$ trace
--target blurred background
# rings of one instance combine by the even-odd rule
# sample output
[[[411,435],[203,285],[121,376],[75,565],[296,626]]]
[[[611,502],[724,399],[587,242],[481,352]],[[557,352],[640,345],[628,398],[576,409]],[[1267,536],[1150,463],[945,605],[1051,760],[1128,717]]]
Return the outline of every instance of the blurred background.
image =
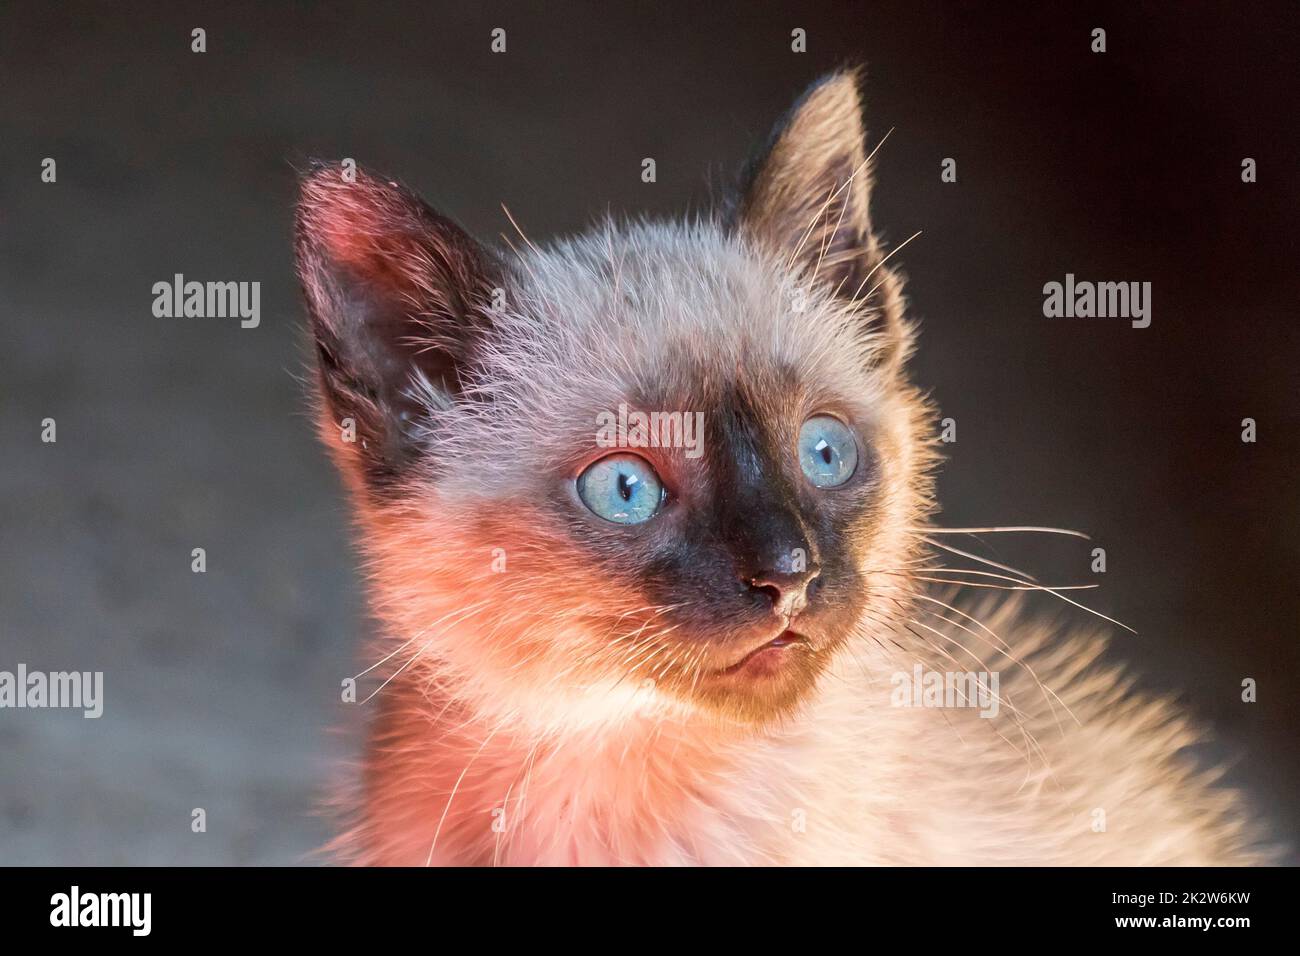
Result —
[[[48,4],[7,1],[0,19],[0,670],[104,670],[105,714],[0,709],[0,864],[287,864],[310,860],[330,829],[313,811],[338,762],[352,754],[361,715],[339,699],[340,679],[357,672],[365,615],[341,490],[313,435],[300,380],[306,354],[290,248],[296,169],[309,157],[346,157],[405,181],[485,240],[509,230],[504,202],[533,240],[579,230],[604,211],[667,216],[710,206],[778,115],[823,70],[865,61],[871,142],[894,130],[879,156],[874,219],[893,243],[924,230],[900,255],[922,336],[913,371],[959,428],[940,485],[944,524],[1044,524],[1086,530],[1096,542],[989,535],[985,553],[1059,582],[1102,583],[1086,600],[1140,632],[1117,635],[1113,656],[1139,666],[1149,688],[1176,695],[1216,732],[1211,751],[1285,840],[1300,823],[1300,495],[1300,391],[1296,251],[1296,4],[1078,4],[1066,10],[972,4],[459,4]],[[1044,319],[1041,286],[1070,272],[1081,279],[1152,282],[1153,324],[1139,331],[1122,319]],[[151,286],[173,277],[261,282],[261,327],[241,330],[238,319],[155,319]],[[1090,573],[1090,547],[1106,548],[1108,572]],[[657,159],[658,182],[640,182],[641,158]],[[1258,703],[1241,703],[1241,680],[1258,680]],[[507,53],[489,52],[492,28],[507,30]],[[1241,182],[1242,158],[1258,161],[1258,183]],[[808,53],[790,52],[792,29],[807,30]],[[941,160],[956,158],[958,182],[940,182]],[[1239,440],[1244,417],[1259,422],[1255,445]],[[44,418],[57,420],[57,444],[39,441]],[[194,547],[207,549],[207,573],[190,572]],[[40,181],[42,158],[57,160],[57,183]],[[1107,52],[1090,52],[1092,28],[1107,30]],[[207,833],[190,832],[193,808],[207,810]],[[190,52],[193,28],[206,30],[207,53]]]

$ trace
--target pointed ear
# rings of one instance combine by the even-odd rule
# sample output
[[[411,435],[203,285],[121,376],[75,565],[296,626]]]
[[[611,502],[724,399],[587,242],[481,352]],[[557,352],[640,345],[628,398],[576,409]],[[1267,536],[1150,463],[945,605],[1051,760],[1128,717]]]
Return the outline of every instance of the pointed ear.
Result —
[[[346,178],[342,165],[320,165],[302,180],[296,227],[296,261],[315,339],[322,399],[335,427],[329,437],[345,460],[354,462],[372,488],[397,478],[421,452],[429,405],[450,402],[461,389],[461,375],[488,323],[487,306],[497,271],[489,254],[462,230],[399,185],[378,179],[359,169]],[[355,423],[355,442],[341,438],[346,418]]]
[[[866,148],[857,70],[828,74],[809,88],[772,132],[768,142],[745,172],[733,223],[747,238],[776,255],[803,276],[831,290],[836,296],[868,306],[871,330],[882,333],[879,363],[897,364],[907,343],[900,280],[883,265],[884,253],[871,227],[869,209],[872,175]]]

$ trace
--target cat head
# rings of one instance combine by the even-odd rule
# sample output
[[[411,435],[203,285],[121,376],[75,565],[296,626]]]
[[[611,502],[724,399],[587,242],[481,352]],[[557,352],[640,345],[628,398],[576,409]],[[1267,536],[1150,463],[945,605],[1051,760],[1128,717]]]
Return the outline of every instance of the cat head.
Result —
[[[551,724],[621,720],[650,707],[756,723],[784,714],[807,698],[834,656],[888,624],[905,594],[904,568],[929,501],[929,444],[922,431],[923,402],[902,375],[911,340],[897,278],[868,219],[870,172],[856,75],[838,72],[815,84],[796,104],[747,171],[733,203],[715,218],[691,224],[606,225],[540,249],[527,241],[504,253],[488,249],[399,185],[337,166],[319,166],[304,179],[297,225],[297,260],[318,357],[321,431],[354,494],[378,615],[403,648],[393,658],[474,710]]]

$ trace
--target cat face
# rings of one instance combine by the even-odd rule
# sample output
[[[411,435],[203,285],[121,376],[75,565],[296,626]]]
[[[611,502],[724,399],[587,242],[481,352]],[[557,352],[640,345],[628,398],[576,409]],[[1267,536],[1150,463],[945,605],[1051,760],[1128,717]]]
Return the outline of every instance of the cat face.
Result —
[[[909,344],[897,279],[887,270],[867,217],[868,175],[855,77],[841,73],[811,88],[751,167],[734,208],[716,221],[686,225],[607,226],[548,248],[493,255],[401,188],[360,174],[353,183],[324,166],[306,179],[298,226],[298,258],[319,355],[323,432],[354,491],[371,569],[375,610],[410,649],[402,658],[471,708],[548,723],[616,720],[650,706],[759,722],[787,712],[812,692],[831,659],[886,624],[898,604],[914,526],[927,505],[927,454],[919,450],[921,403],[900,373]]]

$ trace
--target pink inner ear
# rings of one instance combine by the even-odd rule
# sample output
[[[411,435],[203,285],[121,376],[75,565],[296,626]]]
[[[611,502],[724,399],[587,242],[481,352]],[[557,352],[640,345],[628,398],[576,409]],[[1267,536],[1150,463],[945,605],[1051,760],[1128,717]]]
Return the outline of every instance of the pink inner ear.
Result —
[[[307,222],[309,231],[328,261],[348,268],[373,283],[400,289],[416,285],[412,267],[422,259],[421,248],[429,241],[417,210],[397,191],[399,186],[376,183],[358,171],[357,182],[351,183],[318,176],[311,184],[308,197],[310,213]]]

